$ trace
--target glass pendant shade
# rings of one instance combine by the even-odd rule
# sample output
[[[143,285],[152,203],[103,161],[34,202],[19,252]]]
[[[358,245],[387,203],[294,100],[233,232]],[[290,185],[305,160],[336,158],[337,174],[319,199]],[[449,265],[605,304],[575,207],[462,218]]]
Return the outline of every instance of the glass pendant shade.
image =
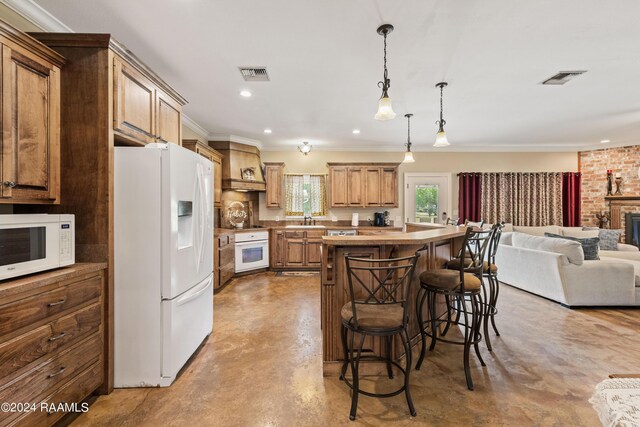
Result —
[[[445,147],[451,145],[449,144],[446,133],[443,129],[436,134],[436,139],[434,145],[434,147]]]
[[[377,120],[390,120],[395,118],[396,114],[393,110],[391,100],[389,97],[382,97],[379,101],[378,110],[374,117]]]
[[[405,152],[404,159],[402,163],[414,163],[415,161],[413,154],[414,153],[410,151],[406,151],[408,152]]]
[[[303,145],[298,146],[298,150],[304,155],[306,156],[311,151],[312,147],[307,141],[303,142]]]

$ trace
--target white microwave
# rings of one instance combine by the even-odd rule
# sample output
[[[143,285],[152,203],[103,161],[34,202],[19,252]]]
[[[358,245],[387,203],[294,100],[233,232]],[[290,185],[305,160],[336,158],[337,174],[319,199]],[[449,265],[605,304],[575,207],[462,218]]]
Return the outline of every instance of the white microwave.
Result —
[[[74,264],[75,260],[75,236],[74,215],[24,214],[0,215],[0,280],[6,279]]]

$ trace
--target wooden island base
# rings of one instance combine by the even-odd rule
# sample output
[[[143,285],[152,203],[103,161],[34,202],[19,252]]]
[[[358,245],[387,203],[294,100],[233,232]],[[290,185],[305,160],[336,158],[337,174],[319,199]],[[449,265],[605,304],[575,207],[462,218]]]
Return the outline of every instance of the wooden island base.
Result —
[[[420,342],[420,335],[415,312],[416,297],[420,286],[419,276],[423,271],[440,268],[459,251],[465,231],[464,227],[449,226],[436,228],[428,225],[407,225],[408,233],[392,233],[375,236],[323,236],[322,257],[321,294],[321,322],[323,341],[323,375],[328,376],[338,375],[343,359],[342,343],[340,339],[341,317],[340,313],[342,306],[350,300],[349,295],[345,257],[350,256],[373,259],[396,258],[420,254],[412,281],[409,296],[409,334],[412,346]],[[363,351],[379,356],[384,356],[382,341],[376,337],[367,337],[364,342]],[[401,344],[397,339],[393,346],[393,358],[397,361],[404,357]],[[363,364],[363,373],[368,373],[371,369],[376,370],[378,364]],[[445,310],[444,301],[439,301],[439,310]]]

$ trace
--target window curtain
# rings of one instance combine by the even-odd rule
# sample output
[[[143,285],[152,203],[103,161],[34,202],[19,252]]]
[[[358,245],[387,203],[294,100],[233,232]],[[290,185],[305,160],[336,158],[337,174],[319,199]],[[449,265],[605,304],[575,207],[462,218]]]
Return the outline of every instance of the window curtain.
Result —
[[[482,217],[487,223],[510,222],[515,225],[528,226],[561,225],[563,220],[562,173],[484,173],[482,177],[482,186],[481,209]]]
[[[563,226],[572,227],[580,226],[581,222],[581,173],[567,172],[562,174],[562,192],[563,214]]]
[[[311,216],[326,216],[327,212],[326,189],[326,175],[310,175],[309,178],[310,182],[309,191],[311,210]]]
[[[300,174],[287,174],[285,177],[285,216],[304,216],[304,175]]]
[[[459,223],[463,223],[466,221],[480,221],[481,216],[482,174],[478,173],[461,173],[458,175],[459,179]]]

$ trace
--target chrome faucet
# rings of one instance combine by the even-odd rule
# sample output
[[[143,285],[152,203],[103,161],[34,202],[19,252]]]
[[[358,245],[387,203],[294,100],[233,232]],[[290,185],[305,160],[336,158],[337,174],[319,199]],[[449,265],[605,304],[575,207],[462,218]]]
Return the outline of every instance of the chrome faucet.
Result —
[[[304,216],[303,220],[303,222],[304,220],[303,225],[311,225],[312,217],[310,216]],[[309,224],[307,224],[307,219],[309,222]]]

